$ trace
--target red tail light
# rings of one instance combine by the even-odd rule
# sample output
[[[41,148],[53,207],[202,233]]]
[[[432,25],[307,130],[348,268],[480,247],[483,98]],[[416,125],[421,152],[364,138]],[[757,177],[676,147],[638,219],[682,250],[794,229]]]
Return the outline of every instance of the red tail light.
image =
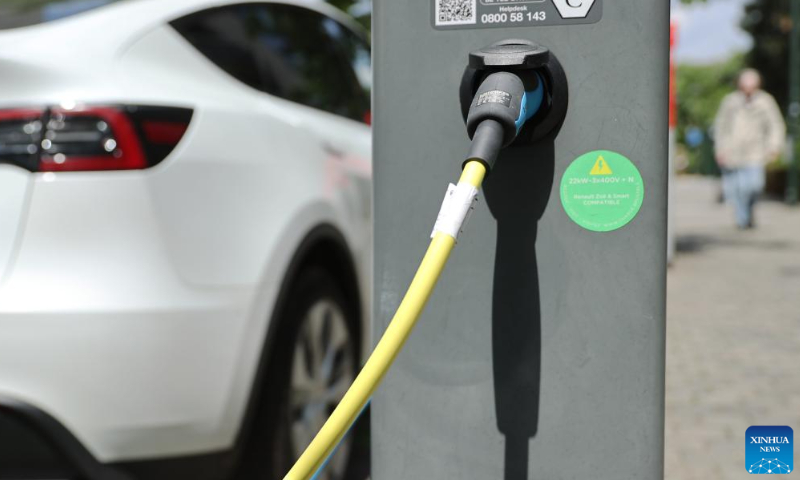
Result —
[[[85,171],[146,169],[162,161],[174,148],[184,135],[192,116],[192,111],[188,109],[167,107],[115,106],[88,106],[71,109],[57,107],[37,109],[22,109],[0,110],[0,163],[13,163],[33,171]]]

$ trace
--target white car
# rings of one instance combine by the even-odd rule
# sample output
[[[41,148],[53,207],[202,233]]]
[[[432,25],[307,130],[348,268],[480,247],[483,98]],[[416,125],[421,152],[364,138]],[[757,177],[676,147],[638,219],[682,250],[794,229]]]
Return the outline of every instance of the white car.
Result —
[[[0,246],[0,478],[135,479],[280,479],[342,396],[359,366],[369,340],[367,321],[371,264],[370,217],[371,213],[370,52],[363,33],[350,18],[322,2],[185,0],[77,1],[14,3],[26,12],[11,11],[0,2]],[[327,478],[355,478],[346,471],[357,450],[351,440],[332,458]],[[11,28],[17,18],[32,25]]]

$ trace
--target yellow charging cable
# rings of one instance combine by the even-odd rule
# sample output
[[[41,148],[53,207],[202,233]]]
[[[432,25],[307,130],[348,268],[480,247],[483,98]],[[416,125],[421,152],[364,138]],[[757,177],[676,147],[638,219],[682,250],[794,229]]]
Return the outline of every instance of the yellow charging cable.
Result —
[[[283,480],[308,480],[315,474],[345,435],[375,391],[408,338],[424,308],[439,278],[456,243],[456,239],[448,233],[436,232],[412,282],[396,313],[377,346],[350,388],[320,431]],[[486,167],[481,161],[470,161],[465,164],[459,183],[479,189],[486,175]]]

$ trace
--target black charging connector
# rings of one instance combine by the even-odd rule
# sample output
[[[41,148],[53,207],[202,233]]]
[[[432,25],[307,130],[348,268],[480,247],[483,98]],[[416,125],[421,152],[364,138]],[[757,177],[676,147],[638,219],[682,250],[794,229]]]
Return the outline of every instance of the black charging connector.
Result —
[[[486,120],[493,120],[499,123],[503,129],[503,146],[508,146],[514,141],[519,131],[520,125],[527,119],[526,92],[525,86],[519,76],[513,73],[505,72],[499,72],[490,75],[483,81],[475,95],[466,122],[468,134],[472,138],[481,123]]]
[[[460,91],[463,114],[472,145],[467,161],[478,160],[485,164],[488,171],[492,168],[501,149],[513,145],[534,143],[560,128],[566,114],[568,89],[564,72],[560,64],[547,48],[526,40],[505,40],[471,53],[468,66],[463,76]]]
[[[529,112],[528,97],[535,95],[527,92],[525,84],[517,74],[506,72],[498,72],[490,75],[483,81],[475,95],[466,121],[468,134],[473,141],[468,160],[481,160],[489,169],[493,166],[500,149],[514,142],[522,126],[535,112]],[[535,82],[534,91],[541,90],[539,82]],[[541,101],[532,107],[538,110]]]
[[[487,167],[487,171],[490,171],[494,164],[501,149],[505,146],[503,142],[505,131],[502,124],[494,120],[488,119],[480,123],[473,136],[469,154],[465,163],[469,161],[477,160],[481,162]]]

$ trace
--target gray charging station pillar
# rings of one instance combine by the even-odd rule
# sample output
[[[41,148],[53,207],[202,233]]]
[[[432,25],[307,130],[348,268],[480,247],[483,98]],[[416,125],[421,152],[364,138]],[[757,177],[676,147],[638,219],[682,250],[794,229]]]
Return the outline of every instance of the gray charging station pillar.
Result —
[[[452,479],[586,480],[661,479],[663,459],[667,181],[669,2],[665,0],[374,0],[374,150],[375,196],[374,335],[384,332],[425,250],[448,183],[456,180],[469,146],[459,104],[459,86],[470,52],[505,39],[527,39],[549,48],[562,64],[569,83],[569,110],[558,135],[533,145],[505,149],[487,180],[478,205],[420,322],[372,402],[373,480]],[[638,214],[622,227],[604,233],[585,228],[572,219],[562,204],[562,182],[568,168],[582,155],[596,151],[615,152],[632,161],[644,182],[644,199]],[[594,164],[597,175],[616,164]]]

